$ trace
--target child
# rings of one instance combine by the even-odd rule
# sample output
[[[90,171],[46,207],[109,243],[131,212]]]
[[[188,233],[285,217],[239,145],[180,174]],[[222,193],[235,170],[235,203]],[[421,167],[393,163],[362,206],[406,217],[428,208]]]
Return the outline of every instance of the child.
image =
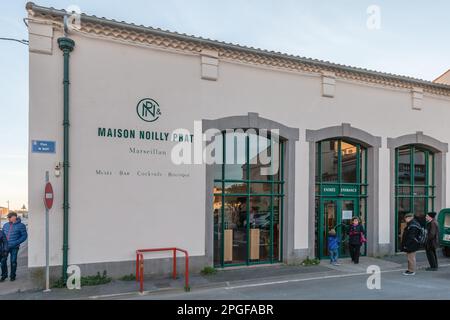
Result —
[[[339,245],[339,241],[337,237],[335,229],[331,229],[328,234],[328,247],[330,258],[330,263],[333,265],[340,265],[337,260],[338,259]]]

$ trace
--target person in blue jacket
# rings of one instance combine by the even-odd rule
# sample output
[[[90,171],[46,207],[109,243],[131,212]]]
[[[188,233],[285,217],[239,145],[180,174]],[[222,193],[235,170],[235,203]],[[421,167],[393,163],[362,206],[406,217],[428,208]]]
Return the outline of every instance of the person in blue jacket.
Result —
[[[340,242],[337,236],[335,229],[331,229],[328,234],[328,247],[330,258],[330,263],[334,265],[341,265],[338,263],[339,251],[339,244]]]
[[[1,263],[1,269],[2,273],[1,276],[0,281],[4,281],[8,276],[8,271],[7,262],[8,254],[10,257],[11,270],[10,275],[10,280],[13,281],[16,279],[17,262],[17,258],[20,246],[27,238],[27,233],[26,226],[22,223],[20,218],[17,217],[17,213],[13,212],[10,212],[7,217],[8,217],[8,222],[3,227],[3,232],[6,238],[8,245],[8,250],[6,255],[2,256]]]

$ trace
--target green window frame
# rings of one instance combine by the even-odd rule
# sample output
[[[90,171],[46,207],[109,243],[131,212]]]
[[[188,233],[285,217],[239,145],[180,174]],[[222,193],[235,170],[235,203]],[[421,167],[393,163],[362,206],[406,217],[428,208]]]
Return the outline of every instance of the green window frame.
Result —
[[[221,185],[221,192],[214,192],[214,198],[221,197],[220,220],[221,231],[220,246],[220,263],[214,262],[215,267],[229,267],[236,266],[275,263],[283,261],[283,232],[284,210],[284,186],[285,182],[284,177],[284,160],[285,140],[278,136],[279,150],[279,164],[278,179],[274,179],[274,175],[268,175],[269,180],[255,180],[250,178],[251,167],[250,156],[250,136],[246,133],[245,140],[246,152],[245,167],[246,175],[245,179],[226,179],[226,161],[227,157],[226,142],[226,135],[231,131],[222,131],[222,156],[221,175],[220,179],[216,177],[214,180],[214,186]],[[245,263],[224,263],[224,239],[225,223],[224,219],[225,213],[225,198],[234,196],[246,197],[247,203],[250,203],[250,198],[259,196],[264,197],[270,197],[270,247],[269,260],[258,262],[250,261],[250,243],[249,239],[250,227],[250,223],[247,223],[247,259]],[[274,199],[279,198],[278,218],[278,222],[280,230],[278,245],[278,258],[274,254]],[[242,183],[246,185],[246,193],[225,193],[227,183]],[[260,185],[263,184],[270,186],[270,192],[264,193],[252,193],[252,186],[256,184]],[[249,221],[250,210],[247,210],[247,221]],[[259,132],[256,130],[252,132],[259,136]],[[270,153],[273,161],[273,152]],[[217,241],[215,235],[213,241]],[[267,139],[271,140],[270,134]]]
[[[315,232],[316,236],[315,250],[319,258],[326,258],[321,253],[321,237],[324,226],[320,225],[320,215],[323,208],[323,201],[333,199],[354,199],[356,204],[358,215],[360,215],[360,210],[364,209],[364,225],[367,221],[368,173],[368,151],[366,147],[359,143],[346,139],[337,137],[331,139],[323,140],[316,143],[316,162],[315,166],[316,170],[315,184],[316,206]],[[323,181],[322,153],[323,144],[331,141],[336,141],[338,145],[337,152],[337,180],[332,182]],[[343,182],[342,172],[342,143],[349,143],[356,147],[356,183]],[[344,193],[345,187],[354,187],[356,191],[349,194]],[[364,246],[364,256],[367,251],[367,242]],[[325,191],[328,189],[334,190],[330,193]],[[361,208],[361,203],[363,203]]]
[[[431,151],[421,146],[413,145],[407,145],[395,149],[395,233],[395,247],[397,252],[400,251],[400,245],[401,225],[399,219],[399,204],[401,199],[407,201],[410,209],[408,212],[415,213],[416,200],[420,199],[424,201],[424,208],[425,214],[430,211],[434,211],[435,209],[436,188],[435,181],[435,154]],[[399,170],[399,164],[400,152],[403,150],[408,150],[409,156],[409,175],[410,183],[400,183]],[[417,170],[416,172],[415,157],[416,151],[424,152],[425,156],[425,171],[424,169],[425,180],[424,184],[415,184]],[[424,190],[424,193],[418,194],[416,190]],[[407,192],[400,192],[402,188],[406,188]]]
[[[328,194],[324,194],[321,187],[326,186],[339,186],[354,185],[358,186],[358,192],[355,193],[355,196],[360,197],[367,197],[367,166],[368,162],[367,155],[367,149],[360,144],[345,140],[346,139],[328,139],[316,143],[316,197],[331,196]],[[334,140],[338,142],[338,177],[337,181],[329,182],[324,182],[322,179],[322,143],[329,142],[330,140]],[[356,182],[354,183],[343,182],[342,175],[342,142],[350,143],[356,146],[357,150],[357,154],[356,175],[357,175]],[[361,164],[364,163],[364,172],[365,173],[361,174]],[[365,159],[360,159],[363,157]]]

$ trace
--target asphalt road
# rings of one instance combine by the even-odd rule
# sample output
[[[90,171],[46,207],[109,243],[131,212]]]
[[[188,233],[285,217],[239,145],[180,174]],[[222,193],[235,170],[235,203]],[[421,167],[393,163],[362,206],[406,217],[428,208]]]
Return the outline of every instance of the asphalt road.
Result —
[[[228,300],[291,299],[312,299],[317,300],[324,299],[353,300],[366,299],[370,300],[391,299],[409,300],[420,299],[450,299],[450,267],[446,266],[435,272],[428,272],[420,269],[415,276],[404,276],[400,270],[393,270],[381,273],[381,289],[368,290],[367,281],[370,275],[364,274],[333,276],[320,279],[316,278],[295,279],[266,282],[257,282],[240,286],[194,290],[188,293],[180,292],[171,292],[129,297],[129,299],[148,300],[159,299],[176,300],[180,299],[193,300]]]

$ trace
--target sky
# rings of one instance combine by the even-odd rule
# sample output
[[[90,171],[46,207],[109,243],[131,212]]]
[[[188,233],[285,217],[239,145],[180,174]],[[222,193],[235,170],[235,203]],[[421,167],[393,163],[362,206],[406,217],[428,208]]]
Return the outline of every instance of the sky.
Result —
[[[88,14],[219,40],[249,46],[386,72],[410,76],[427,80],[433,80],[450,68],[450,42],[448,38],[450,30],[450,1],[444,0],[423,1],[413,0],[339,0],[188,0],[130,0],[126,1],[110,0],[36,0],[35,4],[62,9],[75,5]],[[28,105],[28,49],[25,45],[8,41],[0,41],[0,206],[6,207],[8,199],[13,210],[27,204]],[[22,20],[26,15],[25,7],[26,1],[16,0],[0,0],[0,37],[28,39],[26,27]]]

